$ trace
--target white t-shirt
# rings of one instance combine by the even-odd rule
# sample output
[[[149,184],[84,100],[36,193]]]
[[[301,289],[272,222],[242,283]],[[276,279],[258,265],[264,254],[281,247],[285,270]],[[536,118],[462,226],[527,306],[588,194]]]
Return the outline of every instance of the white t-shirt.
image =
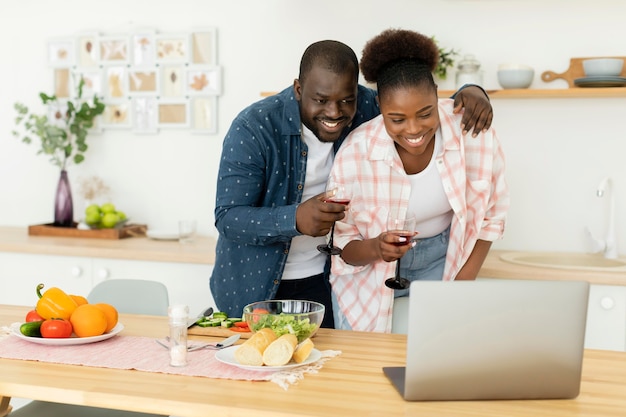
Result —
[[[438,170],[435,163],[436,156],[442,151],[442,139],[439,129],[435,136],[435,145],[432,157],[427,167],[422,171],[416,174],[408,175],[411,185],[411,192],[409,200],[409,211],[415,214],[416,220],[416,229],[418,232],[417,238],[425,238],[435,236],[444,231],[451,223],[453,212],[448,199],[444,191],[442,181]]]
[[[334,159],[333,144],[322,142],[307,128],[303,124],[302,129],[302,137],[308,148],[306,174],[302,202],[325,191],[326,185]],[[293,238],[283,274],[282,279],[286,280],[299,279],[317,275],[323,272],[327,256],[317,250],[317,246],[326,243],[326,237],[314,237],[302,235]]]

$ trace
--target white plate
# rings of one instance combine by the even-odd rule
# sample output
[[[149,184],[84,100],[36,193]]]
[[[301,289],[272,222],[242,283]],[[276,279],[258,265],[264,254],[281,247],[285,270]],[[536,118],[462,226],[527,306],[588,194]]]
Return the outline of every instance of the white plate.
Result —
[[[157,240],[179,240],[179,236],[178,232],[174,232],[161,230],[148,230],[145,235],[149,238]]]
[[[309,364],[315,362],[321,358],[321,352],[314,348],[307,359],[301,363],[290,362],[283,366],[257,366],[243,365],[237,362],[234,356],[234,352],[241,346],[232,346],[218,351],[215,356],[217,360],[223,363],[235,366],[243,369],[255,371],[278,371],[297,367]]]
[[[80,337],[60,338],[49,338],[31,337],[23,335],[20,331],[18,326],[12,326],[13,334],[21,339],[37,344],[61,346],[87,344],[106,340],[113,337],[122,331],[124,328],[123,324],[118,323],[110,332],[102,335],[97,336],[78,338]]]

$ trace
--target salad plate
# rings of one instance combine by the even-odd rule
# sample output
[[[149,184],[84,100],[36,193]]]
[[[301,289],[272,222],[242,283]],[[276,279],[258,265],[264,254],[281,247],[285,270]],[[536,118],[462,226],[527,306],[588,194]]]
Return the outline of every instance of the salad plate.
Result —
[[[226,364],[238,367],[242,369],[254,371],[261,371],[265,372],[272,371],[280,371],[310,364],[319,360],[322,356],[320,351],[314,348],[311,352],[306,360],[300,363],[290,362],[288,364],[281,366],[260,366],[242,365],[235,359],[234,355],[235,351],[241,346],[232,346],[219,351],[215,354],[215,358],[219,361]]]
[[[168,241],[175,240],[179,240],[179,233],[177,232],[168,231],[164,230],[149,230],[146,232],[146,236],[151,239],[158,240],[164,240]]]
[[[54,338],[32,337],[23,335],[20,331],[19,328],[22,323],[18,323],[11,327],[14,335],[23,340],[37,344],[58,346],[79,345],[93,343],[109,339],[120,333],[124,328],[123,324],[119,323],[109,332],[102,335],[89,337],[83,337],[81,338],[74,336],[67,338]]]

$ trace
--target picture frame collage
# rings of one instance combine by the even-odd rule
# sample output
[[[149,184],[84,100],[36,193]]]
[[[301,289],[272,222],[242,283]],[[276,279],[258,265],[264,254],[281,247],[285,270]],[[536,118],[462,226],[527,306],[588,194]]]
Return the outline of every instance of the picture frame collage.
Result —
[[[83,32],[70,37],[49,39],[47,45],[47,61],[53,71],[54,93],[61,102],[75,94],[77,84],[81,78],[85,81],[82,98],[88,99],[97,95],[106,105],[105,112],[100,116],[93,130],[114,129],[131,129],[134,133],[153,134],[168,128],[189,129],[195,133],[217,133],[217,99],[222,93],[222,68],[217,63],[217,31],[215,26],[177,33],[160,33],[153,29],[139,30],[127,34],[105,35],[95,32]]]

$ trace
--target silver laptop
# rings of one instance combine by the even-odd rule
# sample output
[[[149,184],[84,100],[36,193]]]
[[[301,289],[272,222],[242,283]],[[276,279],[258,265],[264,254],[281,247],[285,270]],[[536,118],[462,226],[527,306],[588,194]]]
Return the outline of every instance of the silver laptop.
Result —
[[[438,281],[413,281],[410,292],[406,367],[384,367],[383,371],[406,401],[449,400],[544,399],[574,398],[579,395],[589,289],[588,282],[487,279],[486,280],[446,282]]]

